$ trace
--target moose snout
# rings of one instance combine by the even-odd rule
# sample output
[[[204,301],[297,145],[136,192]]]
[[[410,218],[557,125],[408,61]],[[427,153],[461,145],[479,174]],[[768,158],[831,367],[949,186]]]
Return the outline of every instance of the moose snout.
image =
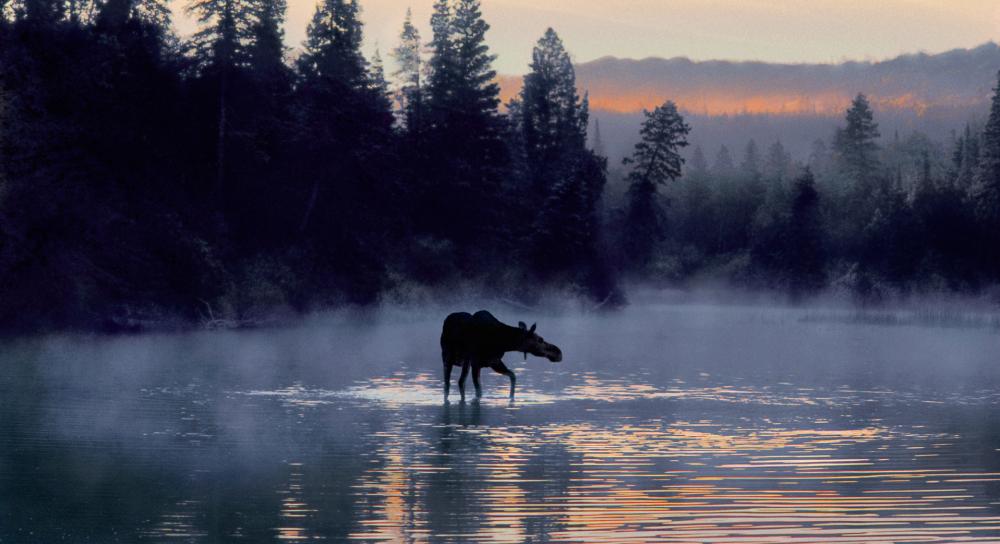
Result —
[[[546,356],[551,362],[561,362],[563,356],[561,350],[557,347],[551,345]]]

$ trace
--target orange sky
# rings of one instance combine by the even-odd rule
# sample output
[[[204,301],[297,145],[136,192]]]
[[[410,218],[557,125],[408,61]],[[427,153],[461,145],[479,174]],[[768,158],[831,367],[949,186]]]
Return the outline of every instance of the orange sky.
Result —
[[[549,25],[557,29],[577,63],[605,56],[632,58],[685,56],[697,60],[717,59],[831,63],[846,60],[879,60],[914,51],[938,52],[1000,39],[1000,2],[993,0],[614,0],[483,0],[484,15],[492,27],[487,40],[498,58],[494,67],[502,74],[522,74],[527,68],[533,44]],[[690,96],[670,96],[685,109],[706,113],[840,112],[849,96],[740,96],[737,100],[723,90]],[[412,7],[415,20],[427,39],[430,34],[427,24],[434,0],[361,0],[366,28],[366,48],[369,54],[379,47],[385,57],[396,41],[407,7]],[[598,108],[629,112],[663,101],[658,90],[637,89],[612,96],[595,93],[593,104]],[[288,0],[289,9],[286,41],[293,50],[301,44],[307,23],[316,5],[315,0]],[[184,0],[174,0],[175,22],[182,36],[191,32],[195,25],[182,11]],[[921,105],[902,96],[883,99],[919,109]],[[514,91],[520,76],[505,79],[505,95]]]
[[[833,62],[845,59],[880,59],[915,51],[937,52],[959,47],[970,47],[1000,37],[1000,2],[993,0],[530,0],[483,0],[483,9],[493,28],[487,38],[498,57],[497,69],[504,73],[523,73],[529,60],[531,47],[547,26],[556,27],[579,62],[609,55],[633,58],[687,56],[694,59],[760,60],[786,62]],[[361,0],[369,51],[378,43],[383,51],[393,47],[407,7],[411,7],[425,34],[433,0]],[[307,22],[316,4],[314,0],[289,0],[288,45],[295,47],[302,41]],[[182,34],[190,31],[193,23],[181,14],[176,19]],[[185,0],[174,0],[175,12],[180,12]]]

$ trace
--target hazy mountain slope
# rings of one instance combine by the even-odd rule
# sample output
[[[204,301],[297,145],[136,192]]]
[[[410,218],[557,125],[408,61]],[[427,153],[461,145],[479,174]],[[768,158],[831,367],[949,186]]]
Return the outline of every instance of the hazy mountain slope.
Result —
[[[722,143],[738,150],[752,137],[763,144],[780,138],[796,157],[804,158],[815,138],[828,140],[853,96],[862,91],[870,97],[886,137],[919,129],[942,141],[947,139],[951,130],[960,130],[966,122],[984,116],[1000,65],[1000,45],[988,43],[973,49],[959,49],[939,54],[911,54],[880,62],[846,62],[838,64],[775,64],[759,62],[695,61],[684,58],[631,60],[608,57],[577,65],[578,87],[589,92],[595,119],[602,121],[602,133],[608,153],[615,160],[627,151],[635,140],[642,110],[671,99],[685,111],[693,127],[692,142],[702,145],[710,157]],[[501,79],[506,97],[518,92],[520,77],[505,77]]]

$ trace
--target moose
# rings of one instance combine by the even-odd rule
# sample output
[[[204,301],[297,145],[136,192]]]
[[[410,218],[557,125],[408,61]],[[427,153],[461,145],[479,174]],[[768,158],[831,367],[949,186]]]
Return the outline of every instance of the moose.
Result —
[[[515,397],[516,376],[501,360],[506,352],[523,352],[526,360],[528,354],[546,358],[553,362],[562,361],[562,352],[557,346],[547,343],[536,332],[536,323],[529,328],[524,322],[519,322],[519,327],[512,327],[501,322],[487,311],[480,311],[473,315],[465,312],[451,314],[445,320],[441,337],[442,358],[444,367],[444,393],[446,402],[449,396],[452,367],[461,366],[462,370],[458,383],[463,403],[465,399],[465,380],[471,369],[477,399],[481,398],[480,371],[487,366],[497,373],[508,376],[510,380],[510,399]]]

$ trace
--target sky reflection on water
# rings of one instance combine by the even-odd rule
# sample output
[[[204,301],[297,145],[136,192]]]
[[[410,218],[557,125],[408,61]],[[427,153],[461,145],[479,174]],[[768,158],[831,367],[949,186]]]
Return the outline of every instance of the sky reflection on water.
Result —
[[[0,376],[0,542],[248,542],[252,541],[483,542],[1000,542],[1000,372],[989,354],[1000,342],[991,331],[851,327],[808,322],[761,310],[654,309],[655,318],[627,322],[599,317],[544,321],[546,334],[570,347],[563,365],[517,360],[518,399],[507,401],[505,378],[485,373],[483,401],[443,405],[438,361],[433,349],[436,319],[253,333],[53,341],[15,346],[4,351],[8,372]],[[621,344],[587,343],[598,336]]]

